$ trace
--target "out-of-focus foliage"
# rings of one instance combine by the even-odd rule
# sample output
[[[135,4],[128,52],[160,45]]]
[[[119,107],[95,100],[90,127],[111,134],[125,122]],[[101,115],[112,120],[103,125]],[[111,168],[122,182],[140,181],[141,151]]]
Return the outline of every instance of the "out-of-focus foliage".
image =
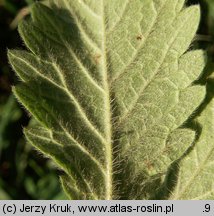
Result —
[[[34,4],[34,0],[0,0],[0,6],[2,6],[11,13],[15,15],[17,15],[17,14],[20,9],[20,5],[28,5],[28,6],[32,4],[33,2]]]
[[[11,85],[15,84],[17,80],[9,66],[6,54],[8,48],[16,47],[22,45],[22,43],[18,36],[17,30],[10,29],[16,27],[17,18],[22,19],[21,12],[33,2],[33,0],[0,0],[0,199],[64,199],[66,198],[60,187],[57,175],[56,174],[57,170],[49,160],[45,159],[34,149],[29,145],[27,145],[22,132],[22,128],[28,124],[29,120],[29,116],[17,103],[11,93]]]
[[[203,0],[203,4],[204,4],[207,10],[205,17],[206,17],[205,24],[203,25],[207,25],[207,33],[209,36],[208,41],[208,45],[207,50],[208,48],[208,53],[209,61],[207,67],[207,74],[213,76],[214,68],[214,1],[212,0]]]
[[[48,161],[42,160],[38,156],[36,152],[29,145],[25,145],[25,140],[20,136],[21,132],[21,127],[20,123],[23,122],[23,118],[24,118],[22,110],[18,106],[13,96],[10,96],[8,100],[5,104],[0,106],[0,171],[1,175],[0,182],[0,199],[46,199],[62,199],[64,195],[60,192],[60,188],[58,184],[58,180],[55,174],[53,165]]]
[[[207,14],[208,16],[207,23],[209,27],[210,32],[213,36],[214,32],[214,27],[213,29],[214,25],[214,1],[212,0],[204,0],[204,3],[208,4],[207,5],[207,11],[208,9]]]

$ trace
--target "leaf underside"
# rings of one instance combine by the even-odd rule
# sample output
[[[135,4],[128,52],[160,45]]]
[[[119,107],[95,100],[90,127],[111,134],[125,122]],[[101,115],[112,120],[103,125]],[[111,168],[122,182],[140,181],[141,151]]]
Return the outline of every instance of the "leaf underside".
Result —
[[[200,15],[198,6],[184,7],[184,0],[102,0],[98,2],[94,0],[49,0],[44,4],[36,3],[31,10],[31,16],[20,23],[19,30],[21,36],[29,51],[18,50],[9,50],[9,60],[22,82],[14,88],[14,92],[19,101],[29,110],[38,122],[38,126],[25,129],[26,139],[46,155],[52,158],[65,173],[61,178],[63,188],[71,199],[151,199],[161,189],[170,165],[182,156],[195,140],[195,131],[181,127],[201,103],[205,94],[205,87],[193,84],[203,70],[205,63],[204,53],[200,50],[187,51],[198,27]],[[192,198],[192,193],[185,193],[177,198]],[[179,183],[186,180],[181,175],[188,175],[181,172]],[[184,190],[184,183],[181,189],[179,185],[177,190]],[[182,163],[189,163],[188,159]]]
[[[178,166],[179,168],[179,172],[177,178],[177,184],[174,190],[171,194],[170,199],[176,199],[207,200],[214,200],[214,185],[213,181],[214,165],[214,147],[213,143],[214,137],[214,99],[212,99],[200,116],[197,119],[201,126],[202,126],[202,130],[200,138],[191,151],[181,162]]]

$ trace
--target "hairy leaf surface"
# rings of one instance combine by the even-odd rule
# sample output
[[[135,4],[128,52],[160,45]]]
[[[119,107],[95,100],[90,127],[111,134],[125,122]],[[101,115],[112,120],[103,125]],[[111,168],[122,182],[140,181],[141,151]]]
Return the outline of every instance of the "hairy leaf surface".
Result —
[[[174,192],[172,194],[171,199],[179,199],[212,200],[214,197],[214,186],[213,181],[214,165],[213,167],[214,159],[214,146],[213,142],[214,138],[214,99],[208,105],[201,115],[198,119],[199,123],[203,126],[202,129],[202,133],[199,140],[196,144],[192,150],[190,154],[187,155],[180,165],[178,178],[177,182],[178,182]]]
[[[65,173],[60,180],[71,199],[150,199],[159,188],[170,164],[179,158],[193,142],[195,138],[195,131],[180,127],[200,104],[204,97],[205,87],[191,84],[200,75],[205,63],[203,51],[197,50],[186,52],[195,34],[199,20],[199,6],[184,7],[184,0],[100,0],[49,0],[46,5],[36,3],[32,8],[31,16],[20,24],[19,31],[29,51],[9,51],[9,59],[14,69],[22,80],[22,84],[13,89],[17,97],[39,122],[41,126],[25,129],[25,134],[30,143],[52,158]]]

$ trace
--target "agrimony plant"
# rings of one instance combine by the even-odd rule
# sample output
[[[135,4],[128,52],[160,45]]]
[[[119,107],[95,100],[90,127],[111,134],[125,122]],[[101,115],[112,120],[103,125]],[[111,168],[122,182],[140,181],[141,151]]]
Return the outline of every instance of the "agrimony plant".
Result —
[[[18,50],[11,50],[8,55],[12,66],[23,82],[14,88],[14,92],[19,101],[29,110],[38,122],[36,127],[25,129],[26,139],[47,156],[51,157],[65,174],[61,178],[63,188],[71,199],[157,199],[179,198],[192,199],[198,196],[211,197],[206,195],[209,191],[191,188],[194,178],[187,183],[195,158],[195,153],[200,147],[202,156],[206,158],[208,141],[206,141],[207,133],[211,133],[213,127],[206,126],[205,131],[193,151],[186,157],[187,152],[197,139],[195,131],[182,126],[201,103],[205,96],[205,87],[193,84],[203,70],[206,61],[202,50],[195,50],[186,52],[196,32],[200,17],[198,6],[184,7],[184,0],[77,0],[50,0],[40,4],[34,4],[31,10],[31,16],[19,24],[19,31],[29,51]],[[199,120],[203,125],[212,108],[208,107]],[[203,158],[198,161],[199,167],[210,161]],[[199,173],[203,174],[200,167],[195,176]],[[180,171],[177,164],[181,164]]]

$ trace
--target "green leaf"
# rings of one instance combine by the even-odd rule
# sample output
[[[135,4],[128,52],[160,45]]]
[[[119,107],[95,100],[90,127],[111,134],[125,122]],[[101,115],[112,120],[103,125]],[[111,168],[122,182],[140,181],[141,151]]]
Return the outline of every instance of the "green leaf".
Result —
[[[202,133],[198,141],[192,150],[179,165],[179,173],[177,181],[177,185],[174,191],[171,196],[171,199],[179,199],[206,200],[210,200],[214,198],[214,191],[213,178],[214,168],[213,164],[214,158],[214,147],[213,143],[214,137],[214,99],[207,105],[207,106],[198,119],[199,123],[203,126],[202,129]]]
[[[22,84],[14,88],[14,92],[19,101],[29,110],[41,125],[37,127],[26,129],[25,134],[29,142],[54,160],[65,173],[61,180],[64,189],[71,199],[150,199],[161,186],[169,166],[182,156],[195,139],[195,132],[189,129],[181,127],[200,104],[205,94],[205,87],[191,84],[198,78],[205,64],[205,58],[202,50],[197,50],[186,52],[196,32],[200,17],[198,6],[184,8],[184,0],[117,0],[102,0],[98,2],[94,0],[51,0],[45,5],[36,3],[32,8],[31,15],[19,25],[19,31],[29,51],[9,51],[10,62],[16,72],[22,80]]]
[[[9,128],[8,130],[10,124],[18,120],[21,116],[21,112],[17,105],[16,101],[13,95],[11,95],[8,99],[6,103],[4,105],[0,104],[0,156],[1,158],[2,150],[2,149],[6,148],[9,144],[7,137],[11,135],[8,134]]]

